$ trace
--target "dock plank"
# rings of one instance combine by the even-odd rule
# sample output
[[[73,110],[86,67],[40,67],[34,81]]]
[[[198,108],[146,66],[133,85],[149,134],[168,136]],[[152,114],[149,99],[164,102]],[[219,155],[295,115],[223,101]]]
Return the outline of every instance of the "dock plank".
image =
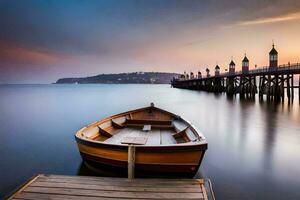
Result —
[[[40,175],[31,180],[8,199],[25,200],[34,200],[39,199],[43,200],[47,199],[58,200],[68,200],[72,199],[76,200],[83,199],[88,200],[129,199],[203,199],[207,199],[207,195],[205,189],[203,179],[135,179],[131,180],[124,178],[96,177],[69,176],[59,175]]]
[[[178,193],[174,192],[174,193],[152,192],[144,192],[112,191],[106,191],[90,190],[78,189],[62,188],[58,188],[38,187],[31,186],[27,188],[23,191],[28,192],[38,193],[51,194],[74,195],[77,196],[87,196],[100,197],[123,198],[121,197],[130,198],[151,199],[183,199],[181,198],[190,199],[203,199],[203,193],[199,192],[200,193]]]
[[[50,200],[48,199],[55,200],[82,200],[83,198],[82,196],[66,195],[49,194],[31,193],[30,193],[25,192],[21,194],[16,198],[13,199],[16,200],[37,200]],[[89,197],[85,196],[84,199],[85,200],[112,200],[116,199],[129,200],[141,200],[141,198],[114,198],[96,197]],[[179,198],[176,200],[183,200],[186,198],[179,199]],[[148,198],[147,200],[149,200]]]
[[[82,180],[62,179],[58,179],[48,178],[50,179],[44,178],[39,178],[38,181],[42,181],[60,183],[77,183],[91,185],[110,185],[127,187],[137,187],[141,186],[142,187],[146,186],[157,187],[164,187],[168,186],[177,187],[199,187],[199,183],[195,182],[184,183],[178,182],[179,183],[167,182],[147,182],[149,181],[141,182],[129,182],[131,181],[123,182],[114,182],[116,181],[109,182],[105,181],[89,180]]]
[[[49,194],[31,193],[29,193],[25,192],[21,194],[17,196],[18,197],[13,199],[16,200],[22,200],[20,199],[27,200],[50,200],[48,199],[55,200],[82,200],[83,198],[82,196],[66,195]],[[84,200],[113,200],[114,198],[95,197],[88,197],[86,196],[85,195]],[[124,199],[124,200],[129,198],[121,198]],[[136,200],[138,199],[134,199],[132,200]]]
[[[64,183],[44,182],[40,182],[38,181],[31,184],[31,186],[42,187],[64,188],[79,189],[99,190],[108,191],[120,191],[141,192],[184,192],[182,193],[190,192],[194,192],[199,193],[199,189],[198,187],[190,188],[191,187],[183,188],[185,187],[179,188],[167,186],[165,187],[147,187],[149,186],[141,187],[126,187],[122,186],[102,185],[90,185],[75,183],[77,184],[71,183]]]
[[[128,181],[130,182],[132,180],[116,177],[107,177],[89,176],[79,176],[61,175],[39,175],[39,177],[56,178],[63,178],[76,179],[80,179],[80,180],[85,179],[92,180],[92,179],[99,180],[103,180],[118,181]],[[148,183],[149,181],[162,182],[172,182],[176,181],[189,182],[197,182],[196,179],[177,178],[169,178],[165,179],[157,178],[136,178],[135,177],[134,182],[139,181],[145,181],[145,179]],[[199,180],[201,180],[200,178]]]

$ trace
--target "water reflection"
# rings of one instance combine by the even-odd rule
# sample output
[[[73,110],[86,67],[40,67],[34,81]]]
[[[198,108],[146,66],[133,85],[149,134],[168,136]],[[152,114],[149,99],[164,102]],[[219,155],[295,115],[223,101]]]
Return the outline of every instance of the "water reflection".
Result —
[[[101,174],[98,174],[91,170],[82,162],[81,162],[78,169],[77,174],[77,175],[82,176],[101,176]],[[106,173],[103,173],[104,176]]]
[[[266,104],[268,103],[262,103],[260,104],[262,109],[265,109],[269,111],[265,113],[265,129],[264,133],[265,133],[264,145],[263,156],[263,160],[264,168],[270,173],[272,173],[273,161],[272,163],[273,153],[274,147],[276,142],[277,126],[277,122],[278,110],[280,106],[280,103],[273,102],[273,103]]]
[[[175,89],[165,85],[24,85],[15,86],[0,86],[0,124],[1,128],[0,163],[0,199],[6,194],[35,174],[40,173],[80,175],[116,176],[106,171],[96,174],[83,164],[76,145],[73,134],[80,128],[103,117],[144,106],[153,101],[157,106],[181,115],[189,120],[203,132],[208,141],[208,148],[201,167],[196,177],[209,177],[213,182],[215,191],[218,199],[300,199],[299,184],[300,164],[300,108],[297,94],[293,103],[278,103],[247,99],[241,99],[237,96],[229,97],[223,94],[214,94],[203,92]]]
[[[103,168],[102,169],[98,168],[96,169],[92,168],[87,165],[82,161],[78,169],[77,174],[77,175],[84,176],[95,176],[112,177],[126,177],[126,173],[125,175],[124,172],[119,172],[115,170],[111,170]]]
[[[240,119],[241,129],[239,135],[239,151],[242,152],[243,152],[247,143],[247,135],[249,134],[248,131],[248,126],[251,125],[250,116],[251,118],[249,111],[253,106],[255,102],[253,100],[249,99],[241,99],[241,102],[239,103],[240,107]]]

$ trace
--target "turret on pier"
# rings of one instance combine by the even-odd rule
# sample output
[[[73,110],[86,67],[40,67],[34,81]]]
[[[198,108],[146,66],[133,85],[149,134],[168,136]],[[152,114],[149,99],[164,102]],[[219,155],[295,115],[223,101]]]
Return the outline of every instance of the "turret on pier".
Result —
[[[243,60],[242,61],[242,73],[248,73],[249,69],[249,61],[245,53],[245,56]]]
[[[201,79],[202,77],[202,75],[200,71],[198,71],[198,79]]]
[[[229,65],[229,74],[234,74],[235,72],[235,63],[233,61],[232,59]]]
[[[188,73],[187,75],[186,71],[184,71],[184,79],[187,80],[188,80]]]
[[[209,75],[210,71],[207,67],[206,69],[207,77],[210,77],[210,73]]]
[[[190,72],[190,79],[194,79],[194,73],[192,72]]]
[[[219,76],[220,74],[220,67],[217,65],[216,64],[215,71],[215,76]]]
[[[269,53],[269,68],[272,69],[276,69],[278,66],[278,53],[276,49],[275,50],[274,45],[273,43],[271,51]]]

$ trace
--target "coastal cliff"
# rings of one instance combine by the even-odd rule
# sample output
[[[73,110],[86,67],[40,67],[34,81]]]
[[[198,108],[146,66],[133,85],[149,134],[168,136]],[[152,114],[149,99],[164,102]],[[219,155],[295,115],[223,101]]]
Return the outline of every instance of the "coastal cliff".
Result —
[[[175,73],[155,72],[134,72],[132,73],[108,74],[102,74],[95,76],[79,78],[63,78],[56,81],[56,84],[76,84],[74,83],[81,84],[99,83],[110,84],[127,84],[131,83],[136,84],[169,84],[171,79],[175,76],[176,76],[180,75]]]

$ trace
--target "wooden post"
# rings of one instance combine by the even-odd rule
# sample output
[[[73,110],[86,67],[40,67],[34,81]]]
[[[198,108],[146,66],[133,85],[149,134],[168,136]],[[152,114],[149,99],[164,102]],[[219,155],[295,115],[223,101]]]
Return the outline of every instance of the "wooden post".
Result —
[[[290,76],[288,73],[287,78],[287,92],[288,102],[290,102]]]
[[[250,98],[251,94],[250,96],[250,85],[251,87],[250,82],[251,80],[249,76],[247,87],[246,86],[247,90],[246,89],[247,93],[247,98]]]
[[[278,85],[279,85],[278,75],[275,75],[275,85],[274,98],[276,102],[280,100],[280,96],[279,89]]]
[[[254,76],[254,84],[253,89],[254,89],[253,93],[253,97],[254,99],[257,92],[257,87],[256,80],[256,76]]]
[[[134,179],[135,165],[135,146],[131,144],[129,144],[128,147],[128,178],[130,179]]]
[[[249,98],[253,97],[251,95],[252,81],[252,77],[249,77],[248,86]]]
[[[281,95],[282,103],[284,100],[284,92],[285,94],[284,89],[284,76],[282,73],[281,78]]]
[[[294,98],[294,83],[293,78],[294,80],[294,76],[292,73],[291,78],[291,98],[292,102]]]
[[[262,90],[262,76],[259,76],[259,97],[261,100],[263,95]]]
[[[240,79],[240,97],[241,99],[244,98],[244,89],[245,91],[244,84],[244,77],[241,76]]]
[[[268,79],[267,82],[268,80],[267,89],[267,101],[270,101],[271,85],[271,77],[272,76],[268,75]]]
[[[237,90],[239,86],[238,85],[238,80],[239,78],[239,85],[241,82],[241,77],[237,78],[239,77],[236,77],[234,80],[233,85],[234,83],[234,87],[232,88],[234,88],[233,92],[235,97],[237,94]]]
[[[224,78],[220,79],[222,80],[221,85],[222,85],[221,90],[222,93],[224,90]]]
[[[253,92],[252,94],[253,90],[253,86],[254,82],[253,81],[253,77],[249,77],[249,97],[252,98],[253,96]]]

